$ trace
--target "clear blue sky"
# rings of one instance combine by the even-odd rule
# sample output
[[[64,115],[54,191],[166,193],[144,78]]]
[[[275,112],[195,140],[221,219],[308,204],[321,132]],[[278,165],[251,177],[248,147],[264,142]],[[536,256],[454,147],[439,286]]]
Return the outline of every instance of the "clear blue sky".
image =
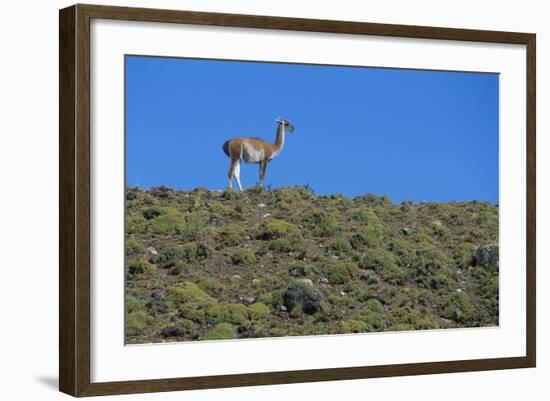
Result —
[[[470,73],[227,61],[126,56],[126,177],[128,185],[138,185],[145,188],[162,184],[185,190],[200,187],[223,190],[227,185],[228,159],[221,149],[224,141],[235,136],[256,136],[273,141],[276,129],[275,120],[279,115],[296,125],[295,133],[287,135],[285,147],[281,154],[269,164],[265,184],[277,187],[308,184],[319,194],[341,193],[351,197],[369,192],[390,196],[395,203],[407,200],[419,201],[482,200],[498,202],[499,108],[499,78],[497,74]],[[258,182],[258,165],[241,164],[241,181],[246,188]]]

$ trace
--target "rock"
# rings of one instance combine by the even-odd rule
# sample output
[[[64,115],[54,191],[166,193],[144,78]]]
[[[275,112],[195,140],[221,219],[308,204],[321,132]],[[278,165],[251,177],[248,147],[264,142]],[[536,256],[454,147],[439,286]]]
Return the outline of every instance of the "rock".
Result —
[[[230,279],[233,282],[237,282],[241,280],[241,276],[236,274],[234,275],[232,275]]]
[[[164,295],[161,289],[156,288],[156,289],[151,290],[150,294],[150,298],[153,299],[161,300],[164,299]]]
[[[252,304],[257,300],[253,297],[241,297],[240,299],[241,303],[245,304],[246,305],[250,305]]]
[[[252,281],[253,284],[258,284],[262,281],[260,279],[254,278]]]
[[[172,196],[173,192],[174,191],[170,188],[165,186],[157,186],[159,187],[155,187],[150,190],[150,194],[158,198],[164,199],[165,198],[169,198]]]
[[[438,226],[442,226],[442,222],[440,220],[436,220],[432,222],[434,225]]]
[[[272,252],[268,252],[264,255],[266,256],[264,257],[271,258],[273,257],[273,253]]]
[[[304,277],[305,275],[305,270],[303,266],[299,266],[289,271],[289,274],[294,277]]]
[[[241,338],[250,338],[254,337],[255,333],[255,329],[254,326],[240,326],[238,329],[238,333],[239,333]]]
[[[378,282],[378,280],[366,271],[362,271],[360,274],[359,278],[362,280],[363,280],[368,284],[374,284]]]
[[[335,260],[338,260],[340,258],[336,255],[333,255],[332,254],[331,259]]]
[[[262,215],[262,219],[263,217],[264,219],[272,215],[270,213],[266,213]]]
[[[329,280],[325,277],[322,277],[320,280],[321,283],[325,284],[329,284]]]
[[[494,271],[498,270],[499,266],[499,245],[486,245],[480,247],[473,251],[473,266],[481,266]]]
[[[278,316],[284,317],[287,318],[288,316],[288,311],[285,305],[277,305],[274,309],[273,313]]]
[[[153,247],[149,247],[148,246],[147,251],[153,255],[158,255],[158,251]]]
[[[258,207],[263,208],[267,206],[263,203],[261,203],[257,205]]]
[[[224,223],[222,220],[213,217],[211,217],[207,224],[210,226],[215,227],[221,227],[225,224]]]
[[[388,298],[382,294],[376,292],[372,292],[367,295],[367,300],[370,299],[375,299],[377,300],[384,305],[387,305],[389,302]]]
[[[284,294],[284,305],[290,312],[295,307],[299,305],[301,306],[304,313],[309,314],[313,314],[321,310],[322,303],[324,298],[322,293],[315,287],[313,285],[312,281],[308,279],[300,279],[289,284]]]
[[[408,227],[403,227],[402,230],[403,234],[408,235],[412,234],[415,231],[412,228]]]
[[[145,219],[150,220],[154,218],[159,216],[161,214],[159,210],[155,208],[151,208],[146,210],[143,212],[143,215]]]
[[[313,286],[313,283],[311,279],[306,278],[302,278],[297,280],[296,281],[296,282],[301,283],[308,285]]]

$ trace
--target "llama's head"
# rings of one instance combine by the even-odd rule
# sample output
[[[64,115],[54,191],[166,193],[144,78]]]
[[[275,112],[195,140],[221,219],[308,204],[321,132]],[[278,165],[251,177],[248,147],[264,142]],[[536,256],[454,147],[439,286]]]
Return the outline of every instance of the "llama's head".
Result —
[[[276,121],[279,126],[283,125],[286,132],[294,132],[294,127],[290,122],[279,117]]]

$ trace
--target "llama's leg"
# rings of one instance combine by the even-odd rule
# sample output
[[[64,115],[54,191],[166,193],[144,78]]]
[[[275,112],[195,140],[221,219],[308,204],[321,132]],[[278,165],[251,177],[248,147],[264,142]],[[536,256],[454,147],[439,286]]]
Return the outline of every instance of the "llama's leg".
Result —
[[[229,184],[229,188],[232,189],[233,187],[233,177],[234,173],[235,163],[234,161],[231,161],[230,166],[228,172]]]
[[[267,163],[267,161],[264,161],[260,163],[260,168],[259,172],[260,180],[260,184],[261,188],[264,188],[264,179],[266,171]]]
[[[244,190],[243,189],[240,180],[240,163],[238,160],[234,168],[234,175],[236,179],[240,191]]]

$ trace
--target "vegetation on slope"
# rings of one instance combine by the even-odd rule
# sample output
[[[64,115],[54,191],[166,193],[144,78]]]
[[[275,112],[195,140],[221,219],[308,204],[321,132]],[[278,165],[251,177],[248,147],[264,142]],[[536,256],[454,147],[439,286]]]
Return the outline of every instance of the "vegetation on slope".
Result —
[[[206,190],[178,191],[165,187],[146,189],[126,188],[126,342],[132,343],[349,333],[381,331],[412,330],[498,325],[498,248],[492,244],[498,244],[498,206],[479,201],[442,203],[430,202],[393,204],[389,198],[369,194],[351,199],[341,195],[317,196],[306,187],[291,187],[262,191],[254,187],[243,192]]]

